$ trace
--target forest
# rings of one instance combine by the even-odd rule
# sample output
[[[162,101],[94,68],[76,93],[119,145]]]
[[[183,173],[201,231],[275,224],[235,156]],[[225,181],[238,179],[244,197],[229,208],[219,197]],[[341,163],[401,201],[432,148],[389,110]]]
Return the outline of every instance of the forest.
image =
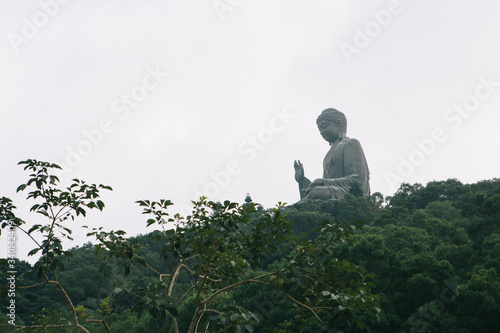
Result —
[[[144,234],[129,238],[122,230],[107,231],[106,226],[88,231],[89,242],[79,248],[63,249],[63,240],[70,237],[73,219],[84,217],[88,209],[104,209],[105,205],[99,198],[100,191],[112,190],[110,186],[89,184],[76,178],[69,187],[62,187],[51,171],[59,169],[58,165],[32,160],[20,162],[32,175],[17,191],[32,189],[27,198],[36,202],[31,210],[47,217],[47,225],[28,226],[16,216],[14,203],[6,197],[0,198],[0,216],[3,234],[13,227],[30,235],[36,242],[31,254],[40,254],[40,258],[34,266],[22,261],[16,261],[15,326],[7,314],[12,298],[9,294],[9,258],[1,259],[0,323],[4,332],[354,332],[442,332],[444,333],[500,332],[500,179],[485,180],[472,184],[464,184],[456,179],[418,184],[403,184],[393,196],[383,197],[379,192],[363,198],[355,188],[341,200],[320,202],[310,201],[289,205],[281,203],[270,209],[254,204],[249,196],[241,203],[207,201],[205,197],[193,203],[193,214],[185,217],[169,214],[170,201],[162,199],[158,201],[138,200],[137,204],[145,210]]]

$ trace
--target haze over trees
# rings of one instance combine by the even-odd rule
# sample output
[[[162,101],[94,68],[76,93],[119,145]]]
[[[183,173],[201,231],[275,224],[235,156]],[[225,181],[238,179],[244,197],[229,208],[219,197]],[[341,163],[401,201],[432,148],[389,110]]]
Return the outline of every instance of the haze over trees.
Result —
[[[88,184],[77,179],[65,189],[51,172],[57,165],[31,160],[19,163],[32,172],[28,181],[17,189],[32,191],[27,195],[34,204],[32,210],[48,217],[46,225],[31,226],[16,217],[13,202],[3,196],[0,201],[0,216],[3,233],[8,230],[9,222],[32,236],[34,240],[32,254],[42,254],[34,266],[20,260],[16,262],[16,328],[8,323],[9,317],[1,316],[2,330],[12,332],[17,329],[35,332],[283,332],[363,332],[370,328],[372,332],[500,332],[500,179],[495,179],[466,185],[454,179],[426,184],[403,184],[393,196],[384,198],[379,192],[365,198],[354,190],[342,200],[321,202],[311,201],[290,206],[279,204],[274,209],[261,209],[249,199],[242,204],[210,202],[203,198],[196,203],[190,216],[169,215],[170,200],[138,201],[145,214],[145,234],[129,238],[120,230],[111,231],[107,226],[88,231],[92,242],[69,250],[63,249],[62,240],[70,236],[74,218],[82,219],[88,209],[104,209],[104,203],[99,199],[100,191],[112,189],[108,186]],[[9,305],[8,288],[5,284],[8,260],[2,259],[2,296],[0,306],[4,309]]]

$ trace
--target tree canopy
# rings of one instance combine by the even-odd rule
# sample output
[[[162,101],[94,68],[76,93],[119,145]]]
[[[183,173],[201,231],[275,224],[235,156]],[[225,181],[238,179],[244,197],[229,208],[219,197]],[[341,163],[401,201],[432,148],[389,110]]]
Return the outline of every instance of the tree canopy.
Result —
[[[129,238],[122,230],[111,230],[106,226],[87,231],[92,243],[70,249],[63,249],[63,239],[70,236],[74,218],[84,218],[88,209],[105,209],[99,191],[112,189],[108,186],[88,184],[76,178],[66,189],[60,186],[57,177],[50,173],[58,165],[32,160],[21,162],[31,173],[27,182],[18,187],[18,191],[29,189],[28,198],[35,201],[31,210],[46,217],[47,225],[31,225],[16,217],[14,203],[4,196],[0,200],[0,216],[4,232],[13,227],[32,236],[34,247],[29,253],[41,256],[34,265],[16,260],[16,314],[15,327],[6,315],[0,321],[6,332],[18,330],[37,332],[301,332],[413,332],[498,332],[500,311],[500,180],[496,179],[466,185],[455,179],[419,184],[403,184],[393,196],[385,198],[378,192],[367,198],[349,193],[341,200],[320,202],[308,201],[289,206],[280,203],[273,209],[264,209],[247,199],[242,203],[209,201],[205,197],[194,203],[190,216],[169,215],[170,200],[137,200],[145,215],[145,234]],[[11,299],[9,286],[2,284],[0,306],[7,308]],[[9,258],[1,260],[2,281],[6,281],[9,262]]]
[[[372,293],[374,276],[358,265],[337,258],[332,254],[339,245],[348,243],[361,223],[337,222],[331,219],[320,222],[314,238],[294,232],[292,221],[283,215],[288,209],[281,202],[273,209],[263,210],[253,203],[213,202],[203,198],[194,203],[192,214],[185,217],[169,214],[168,209],[172,204],[169,200],[137,200],[147,216],[145,227],[156,228],[146,236],[126,237],[125,232],[101,227],[90,230],[87,236],[95,238],[96,243],[70,250],[63,250],[62,239],[71,237],[71,222],[79,215],[85,216],[88,209],[104,209],[104,204],[100,199],[100,190],[112,190],[109,186],[92,184],[76,179],[64,190],[59,185],[59,179],[49,172],[58,165],[32,160],[19,162],[33,172],[27,182],[18,187],[18,191],[31,189],[26,198],[37,200],[30,210],[47,217],[47,224],[31,226],[27,231],[24,221],[15,216],[12,201],[4,196],[1,200],[2,228],[14,226],[31,237],[36,245],[28,255],[42,254],[34,267],[23,263],[24,271],[18,276],[22,291],[15,299],[20,320],[1,325],[11,330],[109,332],[124,330],[123,322],[129,323],[126,330],[189,332],[252,332],[260,330],[286,331],[290,327],[303,331],[337,331],[343,327],[366,328],[364,315],[379,316],[378,296]],[[132,315],[139,319],[138,323],[128,320]],[[36,300],[35,306],[28,299]]]

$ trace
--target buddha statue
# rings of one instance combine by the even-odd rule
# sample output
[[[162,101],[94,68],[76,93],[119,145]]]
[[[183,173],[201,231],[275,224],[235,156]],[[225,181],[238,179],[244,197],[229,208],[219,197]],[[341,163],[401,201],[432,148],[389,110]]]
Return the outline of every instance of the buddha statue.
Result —
[[[330,148],[325,157],[323,163],[323,178],[318,178],[312,182],[305,177],[304,168],[299,159],[294,162],[295,174],[295,178],[299,185],[299,188],[301,201],[310,200],[333,200],[343,198],[346,193],[349,193],[354,184],[358,184],[364,195],[370,195],[369,176],[369,169],[361,146],[358,140],[346,137],[347,123],[345,115],[341,112],[332,108],[328,108],[321,113],[316,122],[321,136],[330,144]]]

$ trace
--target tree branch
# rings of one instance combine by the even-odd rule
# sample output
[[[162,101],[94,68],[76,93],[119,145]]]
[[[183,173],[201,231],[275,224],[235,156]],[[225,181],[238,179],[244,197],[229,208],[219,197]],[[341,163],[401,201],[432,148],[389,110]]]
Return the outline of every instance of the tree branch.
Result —
[[[31,285],[18,287],[18,289],[27,289],[35,287],[48,283],[48,281],[42,281],[42,282]]]
[[[312,312],[315,317],[322,323],[324,323],[323,322],[319,316],[317,314],[314,308],[310,307],[307,305],[302,303],[296,299],[294,297],[283,291],[282,291],[276,287],[268,284],[264,282],[260,281],[252,281],[249,283],[253,283],[265,285],[270,287],[281,292],[282,294],[288,298],[294,303],[302,307],[303,307]]]
[[[37,243],[39,242],[35,240],[29,233],[19,226],[15,226],[19,229],[32,239],[38,246],[39,248],[41,247],[40,243]]]
[[[160,280],[162,275],[166,275],[159,272],[149,265],[148,263],[144,262],[145,266],[156,274],[160,276]],[[134,252],[133,256],[138,259],[143,259],[135,253]]]
[[[101,319],[86,319],[85,322],[88,323],[100,323],[104,325],[108,333],[112,333],[111,329],[110,328],[106,322],[105,320]]]
[[[296,299],[292,296],[276,287],[264,282],[258,280],[262,278],[271,275],[272,275],[284,270],[279,270],[281,271],[277,271],[261,275],[248,280],[238,282],[220,289],[202,302],[205,305],[218,295],[223,292],[231,289],[240,285],[252,283],[258,284],[265,285],[277,290],[292,301],[294,303],[312,312],[312,313],[322,324],[323,322],[314,309],[305,304],[302,303]]]
[[[70,307],[71,311],[73,315],[73,319],[75,323],[75,325],[79,325],[78,320],[78,316],[73,304],[69,296],[65,290],[61,285],[58,280],[56,271],[55,273],[54,271],[55,278],[55,282],[54,280],[49,280],[47,276],[46,277],[48,281],[46,282],[53,284],[55,284],[57,288],[61,291],[66,301]]]
[[[193,270],[192,270],[187,266],[183,264],[181,266],[185,267],[188,271],[203,279],[205,279],[205,278],[213,282],[219,282],[223,280],[221,279],[213,279],[208,276],[198,275],[193,272]]]
[[[5,327],[18,328],[12,332],[17,332],[25,329],[44,328],[69,328],[74,327],[78,328],[84,332],[88,333],[92,333],[89,331],[84,327],[79,324],[70,324],[50,325],[31,325],[29,326],[23,325],[22,325],[0,324],[0,327]]]
[[[257,280],[270,275],[276,274],[281,271],[284,271],[282,270],[278,270],[280,271],[276,271],[268,273],[249,279],[250,280],[241,281],[225,287],[219,290],[210,296],[202,302],[202,304],[206,304],[221,293],[243,284],[253,283],[257,281]],[[258,281],[262,284],[264,282]]]

